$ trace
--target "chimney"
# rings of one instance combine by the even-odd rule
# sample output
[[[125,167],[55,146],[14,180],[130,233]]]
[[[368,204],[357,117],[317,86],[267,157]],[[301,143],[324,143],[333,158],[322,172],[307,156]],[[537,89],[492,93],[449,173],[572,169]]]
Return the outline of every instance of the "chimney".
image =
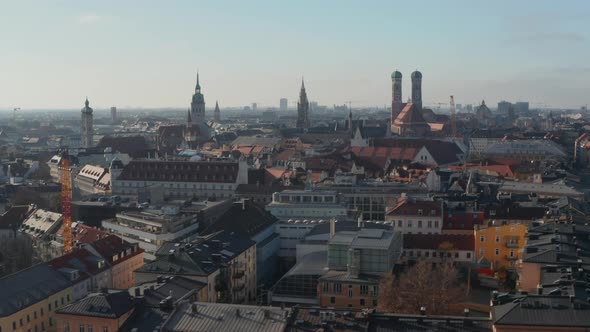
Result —
[[[336,230],[336,226],[335,225],[336,221],[334,218],[330,220],[330,239],[332,239],[335,235]]]
[[[357,222],[357,226],[359,229],[363,227],[364,225],[363,226],[362,212],[358,217]]]
[[[198,312],[198,305],[196,303],[192,303],[191,306],[191,311],[193,314],[197,314]]]
[[[242,210],[245,211],[246,209],[246,199],[243,199],[242,202]]]
[[[537,291],[538,295],[543,295],[543,285],[539,284],[537,286]]]
[[[236,317],[241,317],[241,312],[239,308],[236,308]]]

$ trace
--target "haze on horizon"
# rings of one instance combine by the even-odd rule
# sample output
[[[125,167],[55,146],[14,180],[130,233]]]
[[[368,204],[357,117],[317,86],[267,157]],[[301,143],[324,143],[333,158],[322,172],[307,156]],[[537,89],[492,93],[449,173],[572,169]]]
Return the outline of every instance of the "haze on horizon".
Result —
[[[188,107],[198,69],[208,109],[218,100],[222,108],[249,105],[255,101],[261,106],[278,106],[279,98],[287,97],[292,107],[297,97],[303,75],[310,100],[329,106],[353,100],[353,106],[385,106],[391,103],[391,71],[398,69],[404,74],[404,100],[409,97],[410,73],[417,68],[423,73],[423,96],[425,104],[448,103],[448,95],[454,95],[458,104],[479,103],[483,98],[490,106],[502,100],[531,102],[532,107],[552,106],[578,108],[589,103],[590,67],[590,31],[587,27],[590,2],[581,0],[563,2],[530,0],[485,2],[460,0],[456,1],[303,1],[289,2],[269,1],[186,1],[164,2],[150,1],[52,2],[18,1],[3,3],[0,30],[3,50],[0,54],[0,109],[19,107],[24,109],[81,108],[87,95],[95,108],[117,107]]]

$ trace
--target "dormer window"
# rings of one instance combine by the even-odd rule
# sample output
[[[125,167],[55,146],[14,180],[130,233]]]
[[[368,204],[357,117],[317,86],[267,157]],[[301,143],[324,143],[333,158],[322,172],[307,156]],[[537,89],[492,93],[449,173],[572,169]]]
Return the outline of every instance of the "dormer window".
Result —
[[[418,215],[423,215],[423,210],[422,209],[418,209]]]

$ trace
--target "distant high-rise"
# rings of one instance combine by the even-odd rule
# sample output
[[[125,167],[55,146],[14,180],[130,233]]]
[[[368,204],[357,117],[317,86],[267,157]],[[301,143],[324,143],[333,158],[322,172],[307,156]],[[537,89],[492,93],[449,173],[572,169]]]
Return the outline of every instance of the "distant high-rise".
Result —
[[[287,111],[288,109],[288,99],[286,98],[281,98],[280,101],[280,111]]]
[[[422,75],[419,71],[415,70],[411,75],[412,87],[412,103],[416,106],[418,110],[422,110],[422,92],[421,87]]]
[[[114,124],[117,120],[117,108],[113,106],[110,110],[111,114],[111,120]]]
[[[391,77],[392,81],[392,95],[391,118],[392,126],[394,121],[400,113],[403,108],[402,97],[402,73],[396,70],[392,73]]]
[[[515,112],[520,113],[527,113],[529,110],[529,102],[517,102],[514,104],[514,108]]]
[[[216,122],[220,122],[220,111],[219,106],[217,100],[216,103],[214,113],[214,121]]]
[[[257,103],[252,103],[252,107],[251,105],[253,111],[257,111]]]
[[[201,88],[199,82],[199,75],[197,72],[197,80],[195,88],[195,92],[192,97],[191,106],[191,115],[193,122],[199,124],[205,122],[205,103],[203,94],[201,92]]]
[[[500,101],[497,106],[497,110],[499,114],[507,115],[512,107],[513,106],[512,103],[511,103],[507,101]]]
[[[85,107],[81,111],[81,139],[82,147],[88,148],[93,146],[93,109],[89,106],[89,102],[87,97],[85,103]]]
[[[303,80],[302,79],[302,84],[300,92],[299,101],[297,107],[298,114],[297,119],[296,128],[309,128],[309,103],[306,92]]]

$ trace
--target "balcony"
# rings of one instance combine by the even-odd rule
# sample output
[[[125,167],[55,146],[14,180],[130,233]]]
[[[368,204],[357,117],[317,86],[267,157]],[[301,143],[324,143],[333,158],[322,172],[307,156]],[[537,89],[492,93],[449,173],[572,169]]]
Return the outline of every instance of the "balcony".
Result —
[[[515,261],[519,259],[516,255],[512,256],[508,255],[505,255],[505,259],[509,261]]]
[[[519,248],[519,242],[517,241],[509,240],[505,242],[505,246],[508,248]]]

